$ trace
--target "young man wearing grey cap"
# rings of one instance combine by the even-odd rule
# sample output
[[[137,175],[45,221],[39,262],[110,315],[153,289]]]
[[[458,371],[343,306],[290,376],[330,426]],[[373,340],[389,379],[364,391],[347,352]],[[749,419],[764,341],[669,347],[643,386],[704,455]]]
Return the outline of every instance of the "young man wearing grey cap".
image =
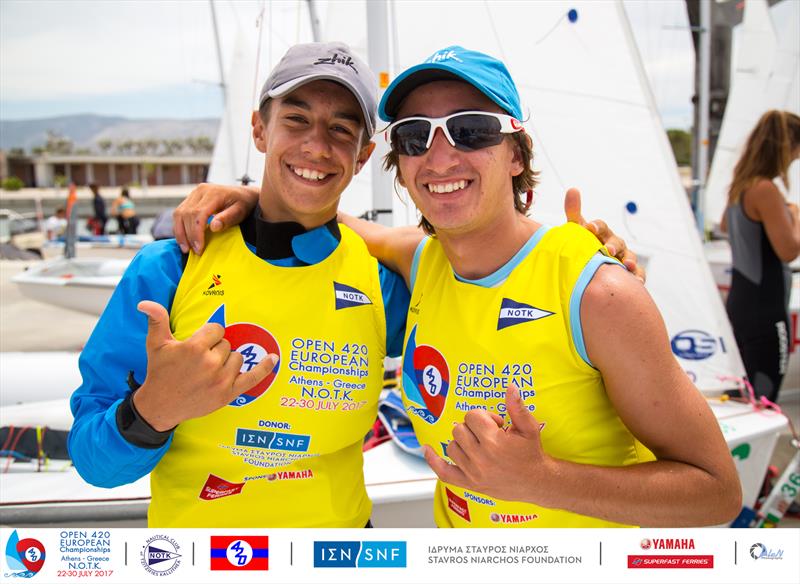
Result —
[[[258,207],[240,227],[211,236],[204,255],[182,254],[175,240],[153,243],[138,254],[124,275],[80,358],[83,385],[72,396],[75,420],[68,444],[76,467],[87,482],[106,487],[129,483],[151,472],[151,502],[148,518],[150,526],[364,527],[372,512],[363,481],[362,441],[375,418],[385,354],[399,354],[409,293],[400,278],[382,267],[368,253],[362,240],[335,221],[340,194],[372,154],[377,90],[373,74],[343,43],[314,44],[291,47],[266,81],[252,122],[254,143],[266,156]]]

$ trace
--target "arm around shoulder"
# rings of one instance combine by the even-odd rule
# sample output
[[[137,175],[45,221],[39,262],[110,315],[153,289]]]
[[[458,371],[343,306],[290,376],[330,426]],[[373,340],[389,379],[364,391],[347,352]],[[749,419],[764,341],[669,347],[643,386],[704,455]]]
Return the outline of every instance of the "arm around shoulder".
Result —
[[[401,275],[410,287],[410,281],[411,269],[415,252],[425,234],[417,227],[389,227],[361,219],[339,212],[338,217],[339,221],[357,233],[366,243],[370,254],[391,270]]]

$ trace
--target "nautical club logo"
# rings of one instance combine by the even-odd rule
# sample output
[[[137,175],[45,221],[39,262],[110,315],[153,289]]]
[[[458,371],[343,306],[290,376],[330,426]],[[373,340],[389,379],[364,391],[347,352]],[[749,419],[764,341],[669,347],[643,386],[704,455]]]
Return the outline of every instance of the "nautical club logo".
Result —
[[[335,310],[373,304],[368,296],[356,288],[333,281],[335,296]]]
[[[511,326],[541,319],[553,315],[553,312],[540,309],[525,303],[518,302],[508,298],[503,298],[498,319],[497,330],[501,330]]]
[[[140,562],[143,568],[151,574],[157,576],[163,576],[170,575],[180,567],[181,561],[180,546],[176,540],[168,536],[160,535],[155,535],[147,539],[140,552]]]
[[[251,570],[268,570],[269,553],[268,548],[268,536],[211,536],[210,565],[210,570]]]
[[[5,578],[11,576],[15,577],[30,578],[34,576],[42,569],[46,555],[45,548],[41,542],[32,538],[28,538],[20,539],[15,529],[8,540],[6,547],[6,563],[12,572],[4,574]]]
[[[409,335],[403,360],[403,387],[407,397],[413,405],[409,407],[409,411],[418,416],[428,423],[433,424],[441,417],[447,398],[450,382],[450,374],[448,365],[443,355],[432,346],[416,344],[416,325]]]
[[[224,338],[230,343],[232,350],[241,354],[243,358],[241,373],[247,372],[257,365],[270,353],[278,354],[279,360],[272,372],[253,387],[233,400],[227,405],[234,406],[244,406],[254,401],[264,394],[274,381],[278,373],[280,365],[280,347],[273,335],[265,329],[253,323],[238,323],[226,324],[225,313],[225,304],[221,304],[208,320],[209,323],[217,323],[225,328]]]

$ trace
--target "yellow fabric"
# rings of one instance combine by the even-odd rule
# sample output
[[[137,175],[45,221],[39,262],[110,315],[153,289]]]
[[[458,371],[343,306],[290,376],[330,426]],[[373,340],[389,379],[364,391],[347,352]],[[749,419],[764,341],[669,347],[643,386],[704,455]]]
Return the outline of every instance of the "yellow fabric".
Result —
[[[633,464],[653,457],[622,424],[607,396],[599,372],[584,361],[575,348],[570,328],[570,297],[576,281],[589,260],[601,249],[596,239],[584,229],[572,224],[550,229],[500,286],[488,288],[457,280],[438,240],[430,239],[422,251],[410,304],[403,369],[404,401],[420,443],[431,445],[438,454],[446,457],[446,445],[452,438],[452,425],[463,420],[466,411],[479,406],[503,415],[506,386],[513,381],[520,389],[525,403],[543,426],[541,437],[544,450],[554,457],[591,465],[618,466]],[[530,504],[498,500],[441,482],[437,484],[434,507],[435,520],[440,527],[611,527],[619,524]]]
[[[177,290],[170,317],[175,338],[186,339],[213,316],[217,322],[223,309],[227,337],[247,361],[254,355],[259,359],[279,346],[280,362],[274,380],[262,395],[241,406],[228,405],[207,416],[179,424],[168,451],[151,475],[152,500],[149,511],[150,527],[364,527],[372,511],[363,480],[362,441],[376,417],[386,343],[386,325],[377,262],[370,257],[362,240],[342,225],[342,240],[333,253],[320,263],[305,267],[276,267],[258,258],[246,247],[238,228],[213,235],[203,256],[191,255]],[[265,348],[254,351],[252,343]]]

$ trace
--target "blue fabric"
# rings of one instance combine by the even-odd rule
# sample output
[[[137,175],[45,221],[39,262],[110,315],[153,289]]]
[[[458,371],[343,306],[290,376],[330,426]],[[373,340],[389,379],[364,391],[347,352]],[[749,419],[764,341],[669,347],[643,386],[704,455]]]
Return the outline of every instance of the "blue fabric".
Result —
[[[412,262],[410,274],[410,288],[412,292],[414,287],[414,286],[421,256],[424,248],[430,236],[425,236],[419,243],[415,250]]]
[[[600,266],[606,264],[613,264],[625,268],[618,260],[604,255],[599,252],[589,260],[579,276],[570,297],[570,325],[572,337],[577,351],[581,357],[589,366],[594,367],[589,358],[586,349],[582,329],[580,314],[580,309],[582,298],[586,288],[593,278]]]
[[[152,300],[170,310],[183,272],[183,262],[180,249],[173,238],[144,246],[129,265],[81,354],[79,365],[83,381],[71,398],[71,409],[75,419],[68,437],[68,448],[75,467],[87,483],[108,488],[133,482],[149,473],[168,450],[172,438],[160,449],[146,449],[132,445],[119,433],[116,423],[116,409],[129,392],[127,381],[128,372],[132,370],[137,381],[144,382],[147,370],[145,342],[147,331],[147,317],[135,309],[140,300]],[[392,356],[401,354],[409,294],[403,278],[379,264],[379,272],[387,324],[387,353]],[[328,256],[338,244],[335,238],[325,236],[329,231],[313,230],[302,235],[302,253],[305,258]],[[270,262],[276,265],[307,265],[295,257]],[[316,241],[321,249],[318,253],[309,250]]]
[[[417,85],[436,80],[433,71],[442,71],[445,75],[437,74],[444,79],[457,76],[475,87],[505,111],[519,120],[523,119],[522,109],[519,94],[511,76],[503,62],[487,54],[454,45],[442,49],[433,54],[422,63],[406,70],[396,77],[383,94],[378,111],[380,118],[388,122],[394,121],[399,103]]]

